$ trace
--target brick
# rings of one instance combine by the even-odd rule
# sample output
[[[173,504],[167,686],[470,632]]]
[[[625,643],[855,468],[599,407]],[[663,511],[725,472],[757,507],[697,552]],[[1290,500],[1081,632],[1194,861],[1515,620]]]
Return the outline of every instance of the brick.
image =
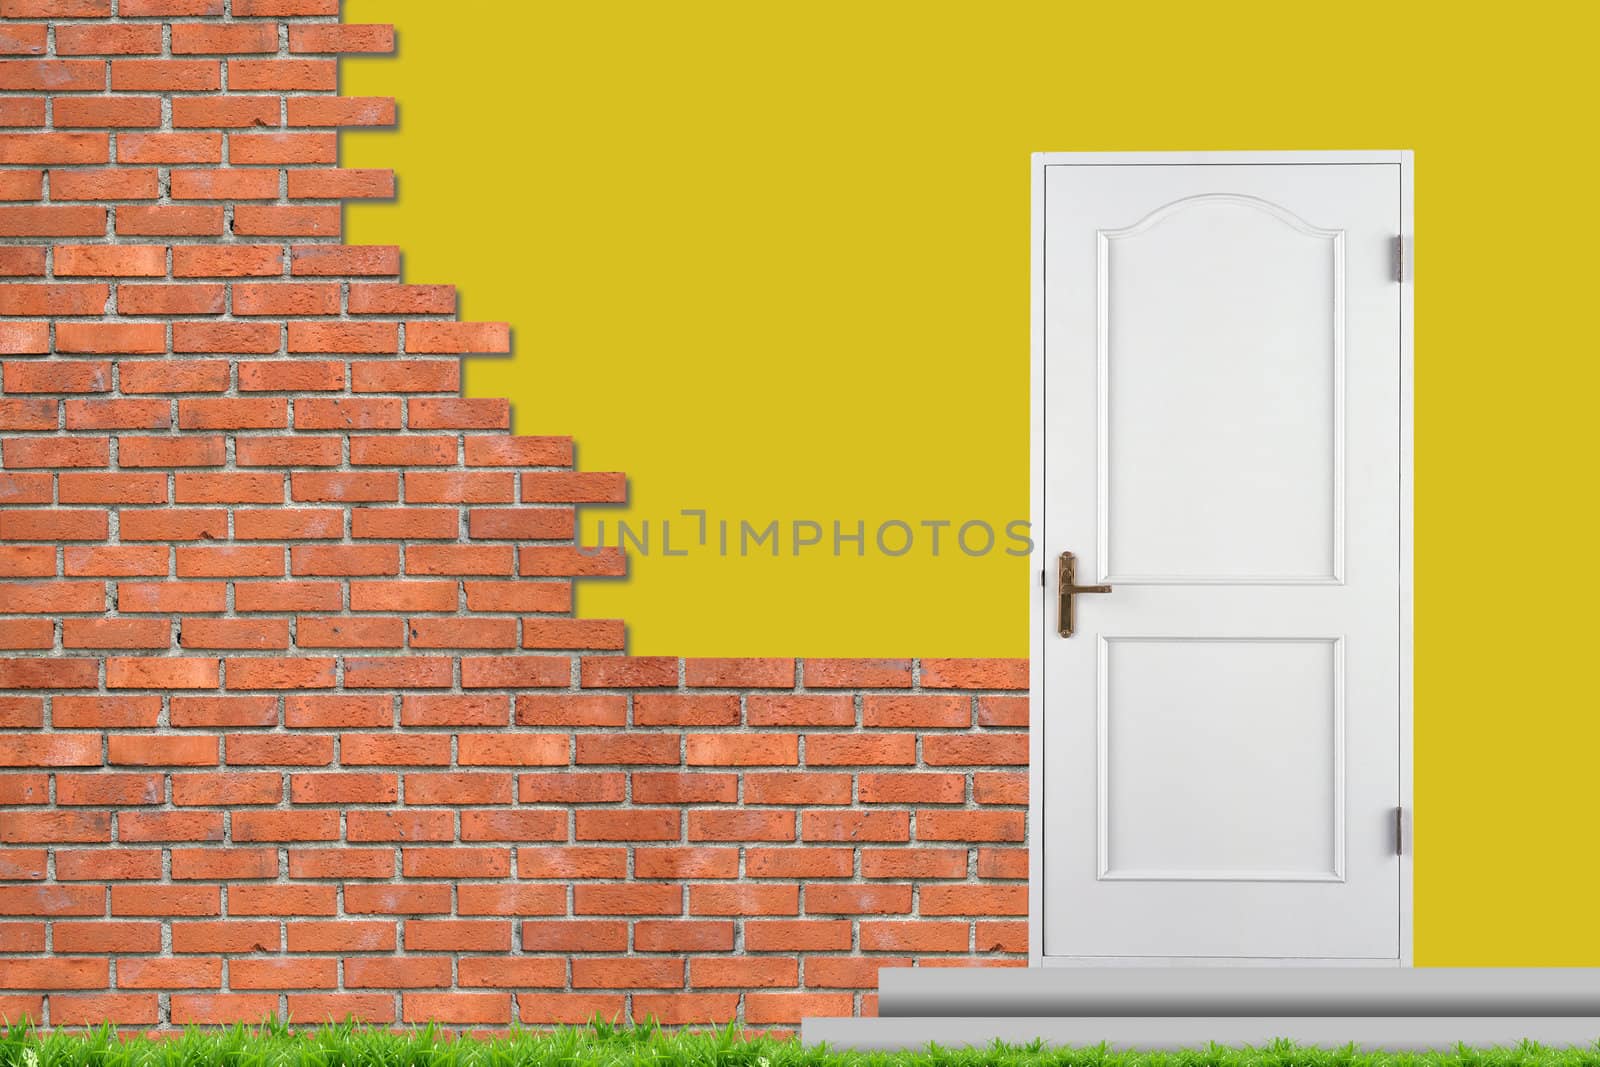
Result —
[[[340,609],[341,599],[338,583],[319,582],[271,581],[235,583],[235,609],[242,612],[279,611],[331,611]]]
[[[888,733],[852,734],[827,733],[806,735],[806,762],[808,766],[847,765],[910,765],[916,762],[916,735],[907,733],[897,734]]]
[[[702,884],[689,886],[690,915],[722,915],[745,916],[772,915],[797,915],[799,910],[799,887],[795,885],[749,884]]]
[[[501,988],[510,985],[520,988],[560,988],[566,985],[566,962],[560,959],[510,959],[498,956],[460,957],[458,963],[458,983],[464,987],[488,987]]]
[[[344,366],[340,362],[323,360],[307,361],[268,360],[264,361],[242,361],[237,365],[240,391],[272,391],[297,392],[342,390],[345,386]]]
[[[105,584],[97,582],[7,582],[5,608],[8,612],[41,612],[103,611],[105,606]],[[49,678],[73,681],[73,687],[94,686],[95,673],[92,660],[63,661],[58,659],[51,661],[56,670],[47,669],[40,660],[0,660],[0,685],[6,688],[27,688],[41,686]],[[53,546],[39,550],[53,557],[55,553]],[[30,548],[15,550],[0,548],[0,552],[36,550]],[[54,569],[52,558],[49,562],[51,573]]]
[[[395,124],[395,102],[393,98],[379,97],[306,97],[292,96],[287,98],[288,122],[290,126],[390,126]]]
[[[413,575],[510,575],[515,564],[512,546],[479,546],[411,545],[406,550],[406,573]]]
[[[82,205],[58,205],[30,206],[0,206],[0,237],[95,237],[106,232],[106,207]]]
[[[627,700],[620,696],[590,695],[551,695],[518,693],[515,720],[519,725],[546,726],[623,726],[627,720]]]
[[[117,163],[154,164],[219,163],[222,157],[222,136],[214,133],[127,133],[119,136],[117,143]]]
[[[404,993],[402,997],[402,1020],[408,1023],[438,1022],[486,1025],[507,1024],[511,1019],[511,996],[506,993]]]
[[[492,884],[462,884],[457,889],[458,913],[464,915],[514,916],[536,915],[563,915],[566,910],[566,890],[564,886],[543,884]]]
[[[59,283],[55,284],[12,284],[0,285],[0,314],[21,316],[30,315],[52,316],[73,315],[99,315],[103,313],[109,294],[109,286],[102,283]]]
[[[222,246],[200,245],[176,245],[172,251],[172,273],[174,277],[230,277],[277,276],[282,271],[283,249],[279,245],[236,245]]]
[[[331,508],[315,509],[266,507],[257,509],[240,508],[234,511],[235,537],[241,540],[325,539],[341,537],[343,533],[344,518],[342,510]]]
[[[40,917],[83,916],[102,916],[105,910],[105,888],[98,886],[0,886],[0,915]]]
[[[111,387],[111,368],[109,362],[82,360],[54,360],[42,363],[7,362],[0,370],[6,392],[13,394],[66,393],[84,393],[107,392]],[[58,331],[67,330],[69,323],[58,323]],[[69,343],[79,343],[69,330]],[[85,351],[81,347],[68,351]]]
[[[802,838],[806,841],[871,841],[904,842],[910,840],[910,816],[906,811],[804,811],[802,815]]]
[[[165,400],[68,400],[65,405],[65,425],[68,430],[117,429],[166,429],[170,424],[170,403]]]
[[[362,436],[352,437],[350,441],[350,462],[357,466],[396,466],[447,465],[456,463],[458,450],[455,438],[439,435],[409,435],[396,437]]]
[[[393,951],[398,943],[394,922],[373,921],[336,920],[332,922],[298,921],[287,923],[287,951],[294,952]],[[366,984],[362,980],[364,967],[384,964],[400,974],[409,966],[425,968],[433,961],[416,959],[400,960],[357,959],[346,961],[346,985],[354,989]],[[392,873],[393,861],[389,850],[381,850],[388,866],[385,874]],[[291,851],[291,871],[297,858],[316,854]],[[300,873],[295,877],[313,877],[308,873]]]
[[[169,1004],[169,1015],[172,1025],[226,1025],[236,1023],[259,1024],[264,1016],[275,1016],[278,1003],[278,994],[258,994],[210,993],[206,994],[173,994]]]
[[[155,774],[57,774],[57,805],[99,806],[128,806],[158,804],[163,801],[165,793],[163,777]]]
[[[682,915],[682,886],[675,884],[634,883],[577,883],[573,887],[573,915]]]
[[[156,917],[179,916],[215,916],[221,914],[220,886],[112,885],[111,890],[111,915],[116,916]]]
[[[798,764],[798,738],[791,734],[688,734],[686,738],[685,760],[690,765],[748,766],[788,764]]]
[[[688,839],[692,841],[791,841],[795,839],[795,821],[793,813],[788,811],[745,811],[729,812],[714,810],[710,811],[693,811],[689,813]]]
[[[300,658],[290,659],[230,657],[226,662],[228,689],[272,689],[327,688],[334,685],[334,660],[324,658]]]
[[[118,837],[122,842],[205,841],[219,842],[223,840],[223,818],[220,812],[164,812],[142,813],[124,811],[118,815]]]
[[[43,199],[43,172],[35,170],[0,170],[0,200],[11,201],[26,201]],[[4,102],[0,102],[0,124],[5,124],[7,117]],[[43,117],[41,111],[40,124]]]
[[[519,849],[517,872],[520,879],[618,879],[627,877],[627,850],[623,848],[599,847],[571,847],[548,846],[535,849]]]
[[[181,546],[175,549],[177,577],[280,577],[284,574],[283,549],[276,546],[219,545],[215,546]]]
[[[0,54],[13,55],[43,55],[47,50],[47,37],[49,26],[41,24],[37,25],[15,24],[0,30]],[[69,54],[67,51],[59,54]]]
[[[815,688],[909,688],[911,684],[911,660],[857,659],[808,659],[803,661],[802,670],[805,686]]]
[[[197,92],[214,91],[220,88],[221,66],[216,60],[115,59],[111,63],[111,87],[113,91]]]
[[[1028,698],[1019,696],[995,696],[987,695],[978,697],[978,726],[983,727],[1005,727],[1009,726],[1026,727],[1029,722]]]
[[[444,848],[406,848],[402,850],[402,872],[405,877],[434,878],[505,878],[510,876],[510,848],[482,848],[448,847]],[[509,949],[509,929],[508,927],[505,948]],[[458,949],[468,946],[456,945]]]
[[[808,914],[901,914],[910,912],[912,901],[912,887],[908,885],[837,885],[822,883],[806,884],[806,905]],[[923,887],[921,899],[925,900],[928,893],[940,887]],[[994,887],[981,886],[972,888],[987,891]]]
[[[295,849],[290,852],[289,863],[290,877],[298,879],[323,878],[373,878],[388,879],[394,875],[395,858],[394,849],[352,849],[345,846],[328,849]],[[391,926],[390,947],[393,948]]]
[[[388,198],[395,195],[394,171],[385,169],[321,169],[317,170],[292,170],[288,172],[287,194],[292,199]]]
[[[399,648],[405,645],[404,620],[397,618],[336,618],[326,619],[310,617],[299,620],[297,628],[297,645],[302,648]]]
[[[471,353],[502,354],[510,352],[509,326],[505,323],[484,323],[428,320],[415,320],[406,322],[406,352],[422,354],[466,354]]]
[[[966,765],[990,766],[1003,765],[1026,765],[1028,761],[1028,737],[1024,734],[963,734],[927,736],[923,742],[923,757],[926,764],[939,766]]]
[[[136,953],[161,951],[161,924],[153,922],[120,922],[86,921],[67,923],[58,922],[54,925],[53,944],[56,951],[63,953]]]
[[[114,97],[60,97],[53,102],[52,122],[56,128],[152,128],[161,126],[161,102],[159,97],[118,96]]]
[[[458,739],[457,761],[461,765],[519,766],[564,765],[569,762],[568,741],[564,735],[544,734],[500,735],[490,734],[463,734]]]
[[[345,983],[348,988],[378,988],[391,989],[447,987],[451,985],[451,961],[447,958],[416,957],[399,959],[365,958],[353,958],[345,960]],[[408,939],[407,948],[413,948]]]
[[[614,958],[578,957],[572,960],[572,984],[574,988],[678,988],[683,986],[685,978],[684,961],[680,959],[640,958]]]
[[[280,949],[279,926],[277,922],[203,922],[171,922],[172,946],[174,953],[231,953],[274,952]]]
[[[315,502],[362,502],[395,501],[399,499],[399,477],[393,472],[319,472],[295,471],[290,474],[290,496],[294,501]],[[296,405],[306,404],[303,397]]]
[[[220,773],[211,771],[202,773],[171,775],[173,803],[180,806],[198,806],[276,804],[282,797],[281,775],[273,772],[242,772]]]
[[[56,429],[58,424],[58,402],[52,398],[0,398],[0,430],[17,431],[50,430]],[[5,447],[10,448],[9,441]]]
[[[179,727],[269,727],[277,725],[278,719],[276,699],[269,697],[248,696],[244,697],[218,696],[194,697],[172,696],[170,700],[170,724]],[[186,629],[199,622],[246,623],[253,624],[253,620],[185,620]]]
[[[16,510],[0,513],[0,539],[23,541],[105,540],[109,535],[108,512],[60,509],[44,510]]]
[[[114,765],[178,766],[214,766],[218,764],[218,738],[214,736],[161,736],[113,734],[107,737],[108,755],[107,762]],[[111,664],[118,661],[110,660],[107,667],[108,677],[111,672]],[[203,688],[198,683],[188,688]]]
[[[402,657],[382,657],[369,659],[346,657],[345,684],[347,688],[448,688],[452,683],[452,660],[448,657],[427,657],[410,655]]]
[[[858,780],[861,803],[866,804],[962,803],[965,799],[966,778],[959,774],[935,774],[924,772],[894,774],[890,773],[862,773]]]
[[[862,849],[861,877],[868,879],[965,879],[967,872],[967,850],[963,848],[933,849],[920,847],[913,849]]]
[[[370,276],[399,276],[399,249],[395,246],[348,246],[323,244],[319,245],[296,245],[291,247],[291,274],[299,276],[334,276],[347,275]],[[333,135],[327,135],[324,141],[321,135],[294,135],[301,137],[316,137],[319,143],[326,144],[330,156],[335,152],[336,141]],[[286,162],[334,162],[332,158],[313,160],[286,160]]]
[[[1025,885],[990,885],[927,885],[919,890],[918,905],[920,914],[927,916],[948,915],[980,915],[985,916],[1028,915],[1027,889]]]
[[[0,165],[102,164],[109,161],[109,139],[106,133],[21,133],[17,134],[0,134]],[[0,61],[0,89],[12,87],[5,84],[8,80],[5,68],[10,61]]]
[[[337,315],[339,310],[339,285],[331,283],[234,283],[233,288],[233,310],[235,315]],[[293,331],[291,326],[291,345],[293,341]]]
[[[456,360],[396,360],[391,362],[356,362],[352,364],[352,389],[356,392],[457,392],[461,385],[460,364]]]
[[[738,779],[737,775],[699,772],[634,772],[632,776],[634,802],[644,804],[733,803],[737,799]]]
[[[250,398],[188,398],[178,400],[178,414],[179,428],[185,430],[286,429],[288,417],[287,403],[283,398],[254,397]]]
[[[526,922],[522,928],[522,943],[525,951],[536,952],[587,951],[626,951],[628,923],[599,920],[583,920],[571,921],[551,919]]]
[[[0,60],[0,90],[64,92],[104,90],[106,83],[105,61],[89,60],[26,59]]]
[[[369,314],[394,315],[430,314],[454,315],[456,311],[456,291],[453,286],[388,283],[352,283],[349,288],[348,305],[350,313],[358,315]]]
[[[564,612],[572,609],[571,583],[564,581],[509,581],[503,582],[481,581],[466,581],[462,583],[468,608],[472,611],[527,611]]]
[[[52,734],[41,735],[7,734],[2,736],[4,743],[0,750],[0,766],[25,767],[98,766],[102,763],[100,738],[96,735]]]
[[[289,50],[293,53],[387,53],[394,50],[394,28],[389,25],[325,24],[297,24],[290,27]]]
[[[353,842],[388,841],[449,841],[455,837],[453,812],[446,810],[422,811],[349,811],[346,816],[346,840]]]
[[[69,619],[63,620],[62,644],[66,648],[105,649],[119,648],[128,649],[168,648],[171,641],[171,625],[166,619]]]
[[[415,398],[408,400],[408,426],[412,429],[455,429],[504,430],[510,428],[509,402],[503,399],[458,398]]]
[[[173,352],[201,352],[274,353],[280,348],[279,328],[276,323],[191,321],[172,324]]]
[[[277,199],[280,189],[279,174],[274,170],[235,168],[189,169],[175,168],[170,172],[169,193],[173,200],[232,200]],[[185,102],[182,98],[174,98],[175,114],[179,105]],[[190,116],[197,120],[202,117],[198,112],[189,112]],[[274,249],[274,253],[281,259],[281,249]],[[218,114],[215,118],[232,117]],[[225,248],[212,251],[225,252]]]
[[[338,439],[321,437],[295,438],[275,438],[245,437],[235,439],[235,463],[241,467],[264,466],[336,466],[341,462],[341,447]]]
[[[118,960],[117,984],[119,988],[148,989],[216,989],[222,983],[222,964],[220,959],[152,959],[131,958]]]
[[[174,55],[191,54],[273,53],[278,51],[277,27],[272,24],[235,23],[231,24],[177,23],[171,26],[171,51]],[[238,89],[243,87],[230,84],[231,88]]]
[[[393,726],[394,721],[393,700],[386,696],[320,695],[286,695],[284,715],[286,726],[293,728],[369,727]]]
[[[122,582],[117,585],[117,608],[123,612],[221,611],[226,607],[226,587],[224,583],[196,582]]]
[[[510,696],[503,694],[475,694],[462,696],[439,694],[412,694],[402,698],[401,715],[401,726],[506,726],[510,720]]]
[[[335,135],[314,133],[245,133],[235,132],[228,135],[230,162],[235,165],[330,164],[337,162],[337,140]],[[269,88],[263,84],[253,88]],[[350,273],[334,271],[329,273]]]
[[[921,684],[926,688],[946,688],[1024,690],[1028,688],[1028,661],[1024,659],[926,659],[921,662]]]
[[[917,813],[917,835],[919,840],[988,841],[1023,841],[1026,814],[1021,811],[940,811],[930,810]]]
[[[153,168],[115,168],[104,170],[83,170],[51,169],[50,174],[50,196],[53,201],[93,200],[126,200],[155,199],[159,194],[158,171]]]
[[[62,24],[55,27],[55,53],[60,56],[77,55],[112,55],[159,54],[162,50],[162,34],[160,25],[106,25]]]
[[[523,803],[599,803],[623,800],[626,785],[624,775],[613,772],[591,773],[546,772],[518,775],[518,799]]]
[[[229,59],[227,63],[230,90],[243,91],[271,90],[276,91],[333,91],[337,89],[337,63],[333,60],[237,59]]]
[[[397,547],[390,545],[294,545],[290,548],[292,573],[296,575],[330,575],[344,577],[379,575],[394,575],[399,573],[399,553]],[[419,551],[422,546],[416,546],[411,552]]]
[[[52,476],[46,472],[43,474],[0,474],[0,503],[11,505],[36,504],[48,504],[50,500]]]
[[[1003,804],[1026,805],[1028,798],[1028,779],[1026,773],[980,772],[974,775],[974,800],[980,804]]]
[[[15,355],[41,355],[49,352],[48,324],[43,322],[0,322],[0,354]]]
[[[220,235],[223,231],[224,219],[222,206],[124,205],[117,210],[116,231],[118,235],[142,236],[155,235]]]
[[[330,885],[303,885],[233,885],[229,887],[229,914],[233,916],[292,916],[299,915],[324,916],[336,914],[336,888]]]
[[[205,392],[221,392],[227,389],[229,381],[228,363],[221,360],[185,360],[180,362],[152,361],[145,362],[125,361],[119,366],[120,390],[125,394]]]
[[[107,1023],[134,1025],[155,1025],[159,1018],[159,1007],[156,995],[123,994],[63,995],[57,994],[50,997],[52,1008],[52,1023],[59,1026],[76,1025],[91,1027]]]
[[[233,813],[232,832],[234,842],[268,841],[277,842],[338,841],[340,834],[340,819],[337,811],[300,811],[255,811],[237,812]],[[309,803],[304,797],[294,797],[295,803]],[[291,775],[297,779],[305,776]]]
[[[910,920],[873,921],[864,919],[860,925],[861,950],[867,951],[930,952],[966,952],[969,944],[969,925],[963,922]]]
[[[405,885],[347,885],[345,889],[345,911],[351,914],[447,914],[450,910],[450,886],[412,883]]]
[[[341,227],[342,211],[337,205],[275,205],[237,204],[234,211],[233,232],[242,236],[338,236]]]
[[[738,850],[730,848],[665,847],[661,848],[635,848],[635,876],[642,878],[733,878],[738,876],[739,862]]]

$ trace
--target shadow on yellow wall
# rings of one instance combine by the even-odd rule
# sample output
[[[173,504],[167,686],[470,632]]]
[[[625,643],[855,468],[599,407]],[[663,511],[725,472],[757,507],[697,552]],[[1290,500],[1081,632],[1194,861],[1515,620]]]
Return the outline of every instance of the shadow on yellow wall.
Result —
[[[619,516],[652,535],[626,583],[585,583],[581,614],[629,620],[631,652],[711,655],[1026,655],[1027,563],[1005,554],[1004,524],[1027,517],[1029,153],[1038,150],[1415,148],[1417,175],[1417,961],[1427,964],[1600,964],[1597,753],[1600,749],[1594,572],[1596,399],[1592,99],[1593,8],[1582,25],[1553,23],[1532,8],[1480,18],[1436,4],[1251,5],[929,4],[522,4],[347,0],[346,20],[397,22],[400,58],[346,61],[344,92],[400,98],[401,132],[347,135],[344,165],[397,167],[399,202],[350,209],[350,240],[403,244],[409,281],[458,283],[465,317],[512,322],[516,357],[469,364],[469,393],[514,398],[519,432],[575,434],[582,468],[629,473],[631,508],[586,516],[586,537],[614,543]],[[718,553],[717,520],[782,525],[782,555]],[[992,553],[968,557],[945,533],[935,558],[924,522],[987,522],[1001,534]],[[885,555],[872,532],[898,518],[918,535],[910,553]],[[833,556],[833,521],[867,528],[866,554]],[[823,543],[791,553],[794,521],[818,522]],[[684,509],[705,509],[712,524],[705,548]],[[662,520],[684,556],[664,556]]]

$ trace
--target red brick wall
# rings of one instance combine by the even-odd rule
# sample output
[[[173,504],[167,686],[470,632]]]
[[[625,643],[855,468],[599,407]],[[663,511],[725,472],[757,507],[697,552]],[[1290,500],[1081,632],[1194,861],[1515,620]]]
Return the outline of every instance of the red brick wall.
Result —
[[[573,471],[570,439],[510,436],[506,402],[458,397],[460,355],[507,350],[505,324],[457,322],[451,288],[402,284],[397,248],[341,245],[341,199],[393,195],[392,173],[338,168],[338,127],[393,123],[394,101],[336,96],[336,53],[391,49],[389,27],[341,25],[329,0],[136,0],[0,0],[0,745],[0,1018],[149,1027],[282,1016],[483,1025],[585,1020],[591,1013],[790,1028],[803,1015],[871,1012],[875,968],[886,963],[1018,963],[1025,948],[1026,665],[997,660],[690,660],[626,657],[622,623],[572,617],[572,580],[624,572],[619,554],[580,555],[573,543],[575,505],[623,500],[623,475]]]

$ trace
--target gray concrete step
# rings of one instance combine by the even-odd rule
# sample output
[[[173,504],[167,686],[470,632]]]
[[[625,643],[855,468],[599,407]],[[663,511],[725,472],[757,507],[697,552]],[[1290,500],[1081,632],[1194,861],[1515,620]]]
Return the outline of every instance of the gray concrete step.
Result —
[[[1117,1049],[1162,1050],[1205,1047],[1209,1043],[1262,1046],[1282,1037],[1300,1044],[1337,1048],[1353,1043],[1365,1050],[1415,1051],[1453,1048],[1459,1041],[1474,1047],[1512,1047],[1527,1039],[1552,1047],[1593,1047],[1600,1036],[1600,1017],[1556,1016],[1267,1016],[1145,1017],[1121,1016],[809,1018],[802,1021],[801,1040],[807,1048],[824,1042],[832,1048],[867,1051],[921,1049],[931,1041],[948,1048],[989,1045],[997,1039],[1016,1045],[1042,1039],[1048,1045],[1093,1046],[1104,1042]]]
[[[1051,968],[885,968],[879,971],[879,1017],[944,1017],[1169,1016],[1186,1017],[1321,1016],[1358,1017],[1543,1016],[1600,1017],[1600,968],[1156,967],[1117,967]]]

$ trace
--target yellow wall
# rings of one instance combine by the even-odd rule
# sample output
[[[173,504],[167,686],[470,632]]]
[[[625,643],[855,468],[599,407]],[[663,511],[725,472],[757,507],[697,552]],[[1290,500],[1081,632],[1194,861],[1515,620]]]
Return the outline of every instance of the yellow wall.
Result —
[[[398,23],[400,59],[347,61],[343,91],[400,98],[400,132],[347,135],[345,165],[398,167],[400,201],[349,210],[351,240],[403,244],[408,280],[459,284],[465,317],[513,322],[516,357],[470,364],[468,392],[514,398],[518,431],[574,433],[584,469],[628,471],[634,522],[697,507],[734,520],[1010,519],[1027,516],[1028,161],[1032,150],[1415,148],[1417,180],[1417,516],[1418,962],[1430,964],[1600,964],[1596,655],[1595,486],[1596,360],[1591,45],[1598,29],[1591,5],[1277,4],[895,3],[584,4],[346,0],[346,20]],[[815,551],[798,559],[642,558],[626,583],[586,582],[581,613],[628,619],[632,652],[716,655],[1025,655],[1024,562],[1003,555],[838,559]]]

